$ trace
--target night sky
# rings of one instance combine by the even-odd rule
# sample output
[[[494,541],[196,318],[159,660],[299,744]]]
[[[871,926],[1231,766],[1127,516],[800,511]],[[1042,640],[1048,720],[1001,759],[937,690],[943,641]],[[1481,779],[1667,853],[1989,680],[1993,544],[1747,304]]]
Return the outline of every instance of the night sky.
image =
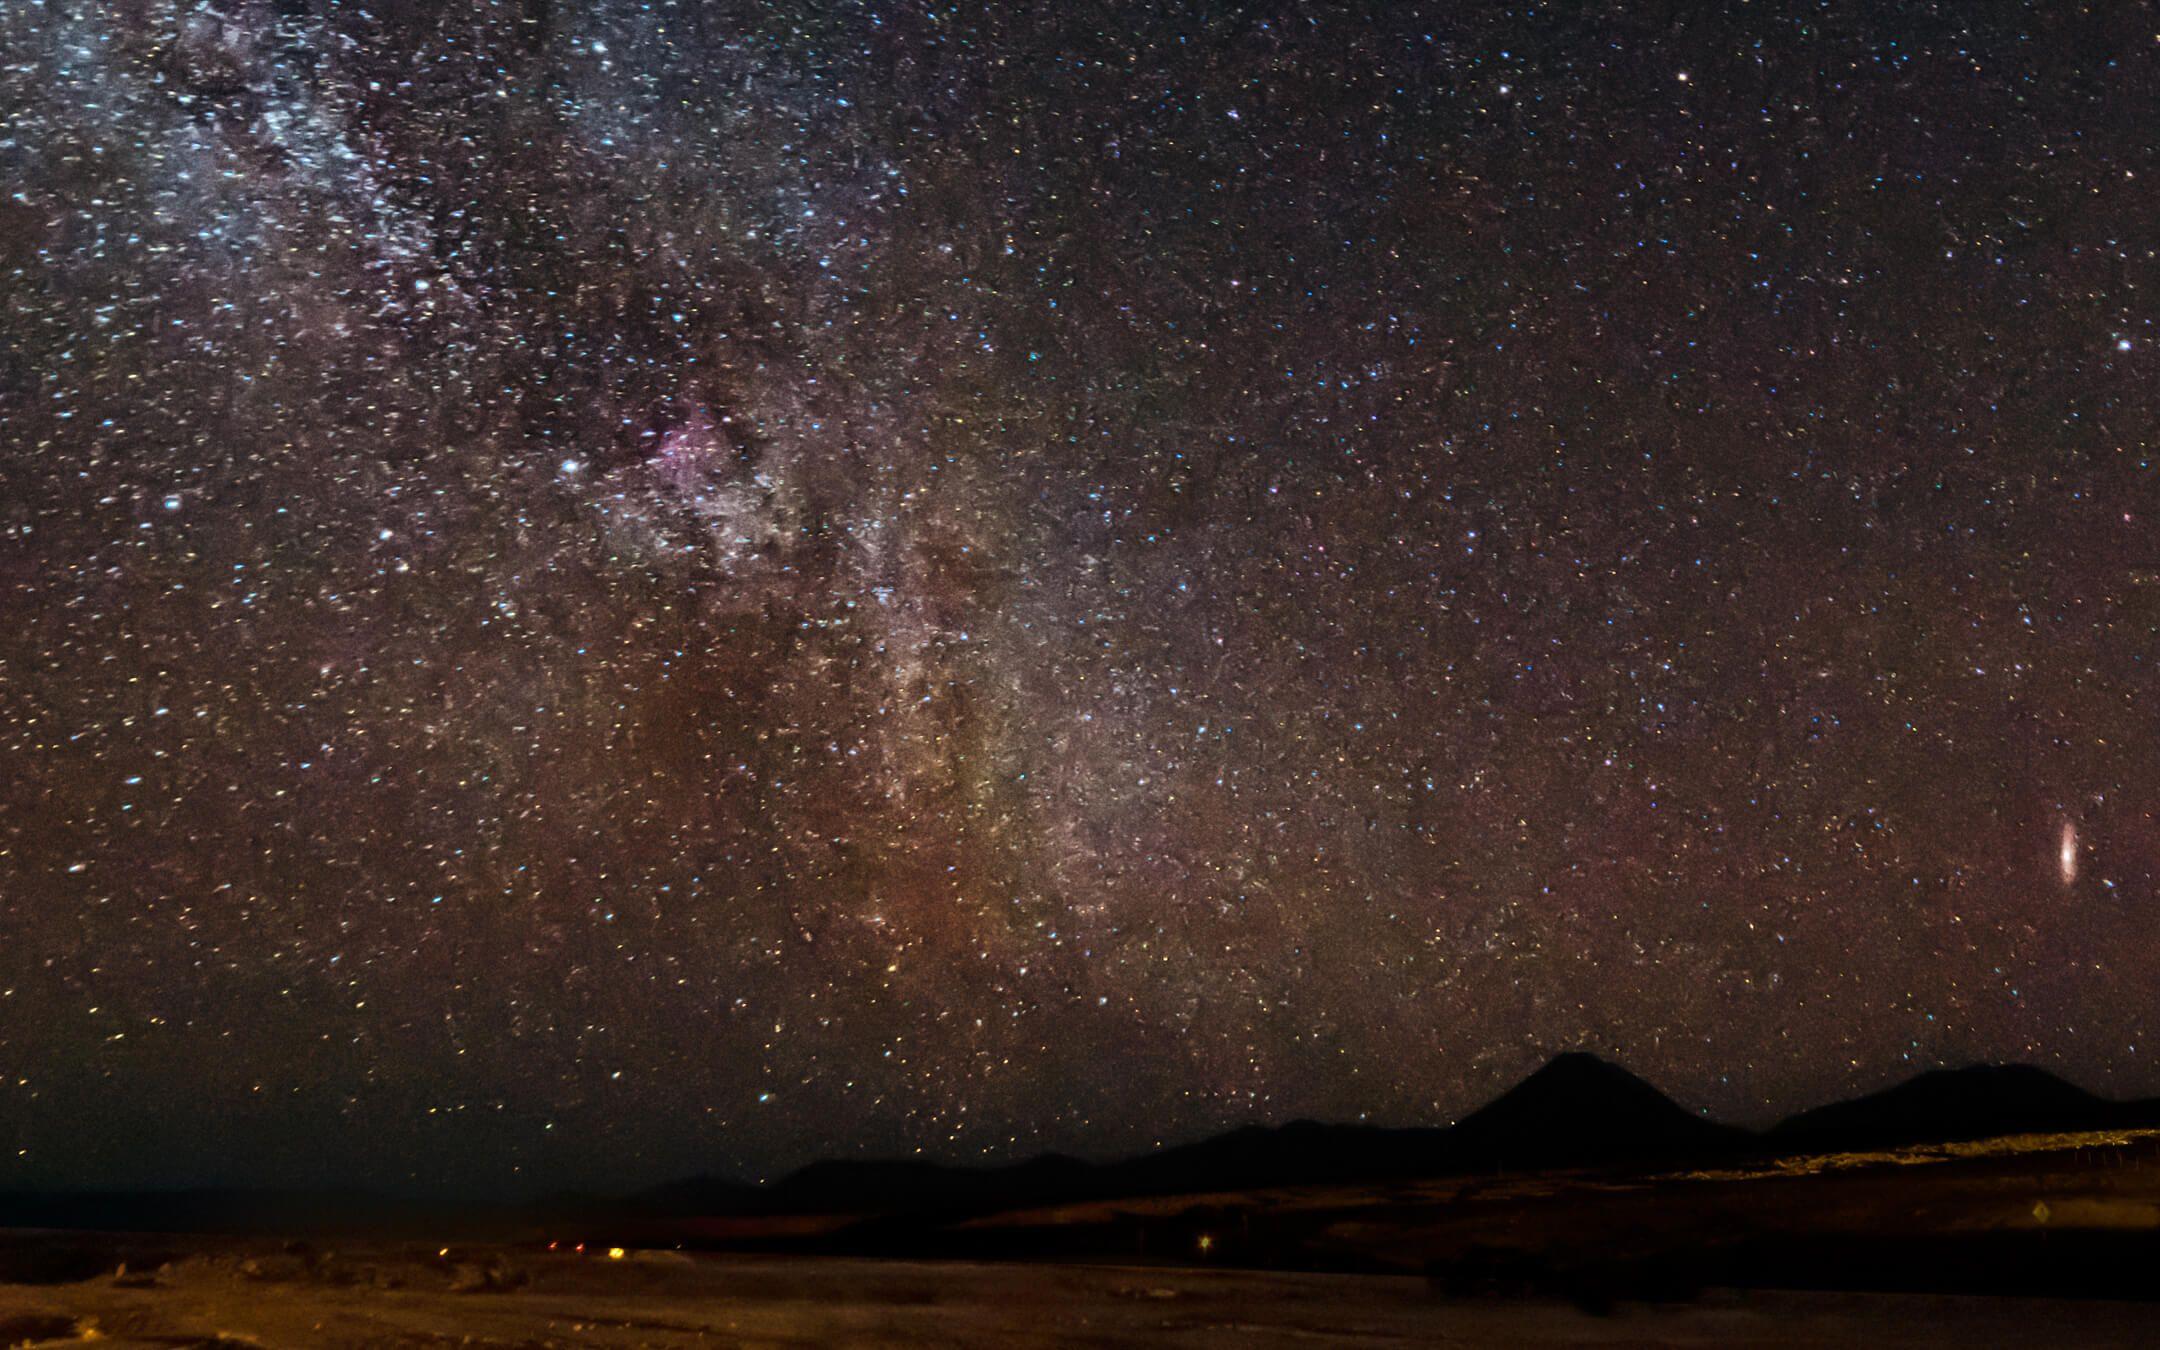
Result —
[[[1945,1063],[2026,1060],[2115,1096],[2160,1092],[2160,10],[2150,3],[1226,4],[5,0],[0,34],[0,1188],[195,1183],[629,1187],[696,1172],[765,1177],[823,1155],[1104,1156],[1292,1117],[1444,1124],[1561,1050],[1607,1054],[1695,1108],[1751,1124]]]

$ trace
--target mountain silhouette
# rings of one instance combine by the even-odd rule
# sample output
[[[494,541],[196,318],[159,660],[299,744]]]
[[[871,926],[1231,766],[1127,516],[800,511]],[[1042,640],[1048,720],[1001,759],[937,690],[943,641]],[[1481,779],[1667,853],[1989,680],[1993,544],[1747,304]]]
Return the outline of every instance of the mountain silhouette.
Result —
[[[1099,1164],[1051,1154],[1000,1167],[966,1167],[911,1160],[826,1160],[763,1186],[709,1176],[678,1180],[626,1198],[560,1194],[529,1206],[531,1216],[574,1221],[651,1217],[881,1216],[895,1223],[1094,1200],[1261,1191],[1294,1186],[1394,1183],[1483,1173],[1675,1163],[1818,1151],[1891,1148],[2017,1134],[2160,1128],[2160,1099],[2120,1102],[2102,1099],[2039,1068],[2012,1065],[1932,1071],[1871,1095],[1802,1112],[1759,1134],[1710,1121],[1681,1107],[1641,1078],[1592,1054],[1562,1054],[1452,1127],[1392,1128],[1296,1121],[1279,1126],[1251,1126],[1133,1158]],[[326,1219],[346,1223],[447,1222],[463,1213],[453,1201],[412,1201],[356,1192],[149,1191],[0,1193],[0,1210],[12,1225],[164,1231],[246,1231],[309,1228]]]
[[[812,1163],[767,1186],[748,1185],[711,1177],[691,1178],[647,1190],[636,1197],[638,1206],[646,1211],[685,1215],[796,1215],[873,1212],[944,1213],[1053,1202],[1095,1193],[1096,1166],[1061,1155],[1048,1154],[1003,1167],[964,1167],[912,1160],[828,1160]]]
[[[1638,1077],[1591,1054],[1565,1053],[1454,1127],[1396,1128],[1294,1121],[1281,1126],[1250,1126],[1139,1157],[1097,1166],[1057,1155],[996,1168],[953,1167],[927,1162],[835,1160],[813,1164],[768,1187],[756,1188],[702,1178],[649,1191],[640,1200],[666,1212],[722,1214],[962,1212],[1099,1199],[1418,1179],[1495,1170],[1597,1166],[1723,1155],[1750,1144],[1756,1136],[1694,1116]]]
[[[1741,1147],[1753,1140],[1751,1133],[1691,1114],[1644,1080],[1591,1054],[1566,1053],[1555,1058],[1499,1098],[1463,1119],[1448,1135],[1449,1149],[1461,1163],[1515,1168],[1575,1166],[1714,1155]]]
[[[814,1164],[790,1175],[771,1190],[770,1201],[775,1212],[809,1213],[842,1211],[861,1206],[866,1196],[874,1199],[876,1208],[915,1213],[1048,1203],[1089,1190],[1096,1168],[1063,1155],[1042,1155],[1008,1167],[962,1168],[922,1162],[832,1161]]]
[[[1931,1071],[1880,1092],[1800,1113],[1773,1127],[1765,1138],[1776,1146],[1838,1149],[1875,1148],[1986,1138],[2010,1134],[2059,1132],[2160,1125],[2160,1102],[2109,1102],[2040,1069],[2024,1065],[1983,1066]]]
[[[1391,1129],[1364,1125],[1333,1125],[1300,1119],[1278,1127],[1252,1126],[1105,1167],[1100,1182],[1135,1195],[1324,1184],[1437,1174],[1446,1165],[1448,1130],[1434,1128]]]

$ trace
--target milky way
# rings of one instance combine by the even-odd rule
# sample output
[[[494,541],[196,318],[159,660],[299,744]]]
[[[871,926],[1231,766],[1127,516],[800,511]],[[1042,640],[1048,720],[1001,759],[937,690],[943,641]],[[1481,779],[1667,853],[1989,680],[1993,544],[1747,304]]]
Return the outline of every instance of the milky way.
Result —
[[[1292,1117],[1446,1122],[1558,1050],[1603,1052],[1720,1118],[1754,1122],[1937,1064],[2023,1059],[2116,1094],[2160,1090],[2160,546],[2160,18],[2150,4],[1045,5],[8,0],[0,38],[0,1187],[201,1182],[627,1186],[698,1171],[761,1177],[825,1154],[1107,1154]]]

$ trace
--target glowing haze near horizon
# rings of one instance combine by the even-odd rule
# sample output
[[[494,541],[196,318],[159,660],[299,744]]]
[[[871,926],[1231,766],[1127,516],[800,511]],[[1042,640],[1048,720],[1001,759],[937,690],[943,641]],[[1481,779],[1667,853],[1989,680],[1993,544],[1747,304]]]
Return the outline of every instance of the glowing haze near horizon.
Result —
[[[9,0],[0,30],[0,1187],[185,1182],[624,1186],[697,1171],[763,1176],[821,1155],[1112,1153],[1290,1117],[1445,1122],[1562,1049],[1599,1051],[1718,1117],[1754,1122],[1943,1063],[2027,1060],[2118,1096],[2158,1091],[2160,496],[2153,387],[2160,374],[2160,29],[2150,5],[1025,5]]]

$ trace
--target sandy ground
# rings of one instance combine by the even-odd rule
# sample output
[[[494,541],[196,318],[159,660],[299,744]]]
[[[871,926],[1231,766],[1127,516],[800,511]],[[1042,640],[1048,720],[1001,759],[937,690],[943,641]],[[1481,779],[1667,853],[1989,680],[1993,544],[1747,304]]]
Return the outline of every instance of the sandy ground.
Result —
[[[2160,1305],[1920,1296],[1714,1292],[1685,1306],[1626,1305],[1601,1318],[1558,1303],[1457,1301],[1440,1298],[1418,1277],[1271,1274],[1225,1270],[878,1261],[634,1253],[621,1260],[477,1249],[450,1252],[380,1249],[296,1255],[273,1247],[183,1256],[158,1270],[58,1284],[0,1284],[0,1345],[200,1346],[337,1347],[1149,1345],[1153,1346],[1498,1345],[1850,1346],[2149,1345],[2160,1343]]]

